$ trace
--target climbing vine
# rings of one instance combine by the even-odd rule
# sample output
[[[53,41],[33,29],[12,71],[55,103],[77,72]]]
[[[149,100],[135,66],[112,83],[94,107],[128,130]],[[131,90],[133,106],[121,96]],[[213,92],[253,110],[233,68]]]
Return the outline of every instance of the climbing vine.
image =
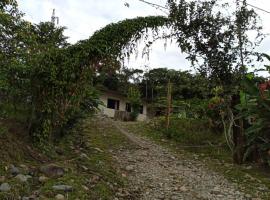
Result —
[[[232,85],[238,87],[240,67],[238,63],[238,32],[242,26],[241,33],[243,37],[250,28],[255,29],[256,21],[252,21],[256,16],[253,11],[245,10],[245,4],[237,14],[242,16],[236,18],[232,15],[225,15],[220,11],[215,12],[217,0],[207,1],[195,1],[187,2],[183,0],[178,1],[168,0],[168,6],[171,14],[167,17],[158,16],[140,17],[133,19],[128,19],[108,25],[93,34],[89,39],[81,41],[73,45],[69,45],[63,33],[64,27],[55,27],[51,22],[36,24],[32,24],[22,19],[22,15],[18,10],[16,0],[12,1],[1,1],[0,5],[1,13],[0,38],[1,42],[0,61],[0,94],[8,103],[12,102],[16,106],[26,108],[27,112],[27,119],[29,132],[38,143],[43,144],[53,139],[54,134],[59,132],[85,109],[85,100],[90,105],[96,106],[96,99],[95,90],[92,85],[93,74],[102,68],[119,69],[124,58],[129,56],[136,51],[139,41],[146,41],[151,35],[155,38],[175,38],[182,52],[187,53],[192,65],[201,60],[202,62],[198,69],[204,76],[210,78],[213,85],[221,85],[230,90]],[[167,35],[159,35],[162,26],[172,31]],[[242,42],[241,49],[248,41],[246,37]],[[146,47],[150,46],[152,42],[146,43]],[[245,49],[246,55],[250,55],[249,51]]]
[[[75,118],[86,109],[90,109],[97,106],[97,96],[92,83],[93,74],[100,68],[115,68],[120,66],[120,60],[132,53],[136,46],[137,41],[143,37],[150,29],[157,33],[157,28],[161,26],[166,25],[167,19],[163,17],[141,17],[134,19],[128,19],[115,24],[111,24],[98,31],[91,37],[74,45],[68,44],[66,38],[63,34],[64,28],[60,27],[55,27],[51,22],[41,23],[36,25],[24,21],[17,7],[16,1],[1,2],[1,18],[5,17],[6,23],[1,24],[0,28],[4,30],[10,30],[10,32],[1,34],[1,39],[6,46],[1,46],[1,60],[0,83],[1,88],[0,95],[4,97],[7,103],[14,99],[14,106],[23,107],[28,113],[26,117],[28,125],[29,132],[32,137],[39,146],[44,147],[53,140],[55,134],[59,133]],[[21,49],[19,44],[25,44]],[[12,34],[15,29],[19,34],[16,33]],[[7,38],[11,38],[9,43]]]

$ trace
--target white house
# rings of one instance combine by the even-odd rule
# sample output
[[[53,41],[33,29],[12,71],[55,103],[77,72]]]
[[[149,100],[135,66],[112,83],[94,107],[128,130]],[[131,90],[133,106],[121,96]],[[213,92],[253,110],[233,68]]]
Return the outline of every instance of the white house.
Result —
[[[100,99],[103,104],[104,105],[100,104],[99,106],[100,112],[105,115],[112,118],[115,118],[115,116],[118,111],[127,112],[127,113],[131,112],[131,108],[132,109],[126,97],[115,91],[107,90],[101,92]],[[144,101],[141,106],[140,114],[138,116],[137,120],[139,121],[143,121],[147,119],[147,105]]]

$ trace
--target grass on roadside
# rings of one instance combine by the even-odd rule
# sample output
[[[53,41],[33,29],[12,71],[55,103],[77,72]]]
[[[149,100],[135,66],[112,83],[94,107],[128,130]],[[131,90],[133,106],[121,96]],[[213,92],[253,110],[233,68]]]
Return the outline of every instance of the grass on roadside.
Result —
[[[129,144],[125,137],[118,133],[117,129],[111,126],[110,123],[103,123],[102,120],[96,120],[92,118],[87,118],[77,123],[75,127],[71,130],[57,143],[52,147],[50,155],[45,155],[40,152],[31,145],[28,140],[21,139],[25,133],[22,129],[15,132],[10,132],[10,129],[3,124],[0,125],[1,129],[8,129],[0,139],[0,143],[6,144],[0,147],[1,152],[7,152],[1,155],[0,172],[0,176],[6,176],[5,182],[9,183],[12,188],[12,191],[6,193],[0,192],[0,199],[17,199],[21,196],[28,197],[36,191],[40,194],[40,199],[55,199],[55,195],[61,193],[68,199],[78,199],[82,200],[95,199],[112,199],[119,188],[124,188],[126,183],[114,161],[111,152]],[[45,183],[40,183],[38,179],[42,174],[38,171],[39,167],[51,163],[64,168],[65,172],[63,176],[59,178],[49,178]],[[33,178],[26,183],[20,183],[13,177],[9,173],[8,168],[12,163],[16,166],[25,165],[34,171]],[[61,184],[73,186],[73,191],[68,193],[62,192],[57,192],[52,189],[52,185],[59,185]]]

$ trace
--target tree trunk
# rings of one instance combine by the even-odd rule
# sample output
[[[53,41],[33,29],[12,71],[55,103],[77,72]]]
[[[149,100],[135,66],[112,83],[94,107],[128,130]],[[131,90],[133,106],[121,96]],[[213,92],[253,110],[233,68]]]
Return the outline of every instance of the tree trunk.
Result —
[[[233,155],[233,159],[234,163],[238,164],[242,164],[243,162],[244,155],[245,151],[245,144],[244,127],[244,123],[243,119],[237,119],[239,120],[235,120],[235,123],[233,127],[233,138],[234,146]],[[232,99],[232,107],[240,103],[240,96],[238,95],[234,95]],[[235,117],[238,113],[234,113]]]
[[[172,98],[171,96],[171,92],[172,88],[170,80],[169,80],[167,88],[167,105],[166,120],[166,128],[167,132],[169,130],[170,122],[171,105]]]

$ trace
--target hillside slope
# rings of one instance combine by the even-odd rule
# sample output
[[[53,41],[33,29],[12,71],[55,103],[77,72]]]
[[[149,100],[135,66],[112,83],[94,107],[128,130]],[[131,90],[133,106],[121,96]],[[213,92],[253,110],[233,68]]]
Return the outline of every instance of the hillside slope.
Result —
[[[233,199],[237,200],[244,199],[269,199],[270,193],[268,187],[248,173],[243,174],[239,173],[239,179],[243,183],[231,181],[222,172],[208,166],[216,161],[209,159],[200,159],[200,155],[182,150],[176,150],[169,141],[162,140],[162,143],[145,137],[146,123],[131,123],[117,122],[104,117],[89,117],[81,121],[58,142],[44,154],[31,146],[22,126],[13,122],[2,124],[0,139],[1,160],[0,167],[0,199],[53,199],[90,200],[103,199],[122,200],[143,199],[147,200],[156,199],[183,199],[187,200],[200,199]],[[229,172],[239,170],[236,166],[221,162]]]

